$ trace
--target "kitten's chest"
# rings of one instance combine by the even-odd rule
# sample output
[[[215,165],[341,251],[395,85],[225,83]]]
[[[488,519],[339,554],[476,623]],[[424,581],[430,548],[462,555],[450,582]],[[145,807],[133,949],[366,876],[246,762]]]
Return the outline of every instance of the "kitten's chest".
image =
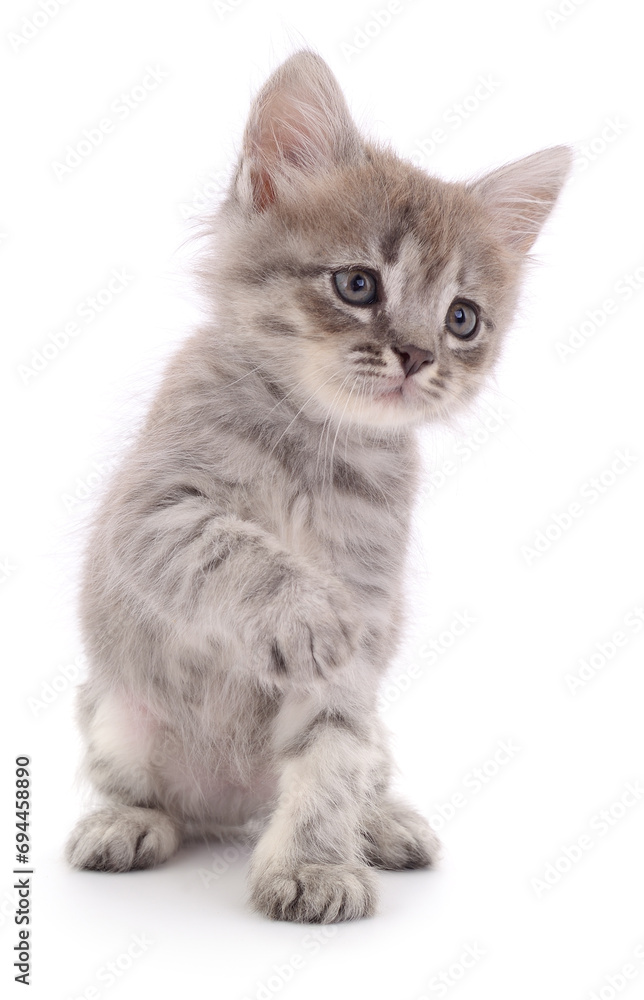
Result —
[[[403,462],[391,463],[379,476],[366,474],[356,466],[343,461],[335,466],[332,482],[328,476],[325,482],[284,480],[283,490],[272,493],[266,513],[271,523],[267,526],[280,540],[288,550],[304,557],[363,591],[370,588],[388,591],[401,574],[406,552],[409,527],[409,514],[414,485]]]

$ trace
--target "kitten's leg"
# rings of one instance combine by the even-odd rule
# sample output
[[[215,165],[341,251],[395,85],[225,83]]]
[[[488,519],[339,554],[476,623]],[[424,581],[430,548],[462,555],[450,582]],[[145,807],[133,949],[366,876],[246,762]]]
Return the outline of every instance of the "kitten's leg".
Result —
[[[168,508],[155,507],[133,525],[124,519],[123,534],[104,541],[113,550],[119,550],[118,577],[111,580],[111,591],[126,594],[140,614],[170,625],[168,634],[204,655],[212,655],[213,642],[225,641],[238,654],[232,658],[236,667],[273,689],[297,683],[317,686],[320,677],[335,671],[351,658],[358,640],[351,595],[341,581],[323,572],[312,562],[285,549],[278,539],[251,522],[216,515],[208,501],[190,496]],[[97,563],[96,578],[88,578],[85,590],[85,629],[91,636],[96,629],[100,640],[106,602],[113,598],[105,588],[106,573],[114,573],[112,558],[104,569]]]
[[[281,739],[276,756],[281,773],[277,805],[269,823],[252,856],[250,874],[251,901],[258,911],[271,918],[305,922],[326,923],[372,915],[376,904],[376,880],[364,857],[360,832],[362,812],[364,808],[371,742],[369,718],[361,708],[337,707],[330,700],[287,697],[275,730]]]
[[[232,658],[233,666],[272,690],[295,682],[317,690],[325,675],[341,670],[356,645],[356,630],[348,593],[342,584],[284,550],[278,540],[251,523],[213,516],[206,500],[196,501],[189,491],[186,500],[161,511],[163,528],[157,527],[158,509],[148,515],[148,532],[124,533],[118,548],[134,561],[114,560],[121,576],[113,578],[109,591],[104,586],[115,566],[96,567],[86,580],[84,594],[84,625],[91,642],[101,683],[115,689],[122,664],[98,664],[108,643],[105,631],[105,605],[116,591],[142,602],[142,609],[172,623],[172,631],[183,638],[187,647],[212,656],[213,644],[223,635],[238,654]],[[127,812],[127,807],[157,806],[159,797],[149,764],[152,747],[147,745],[151,719],[131,718],[129,700],[103,693],[95,717],[84,726],[88,732],[91,782],[122,810],[120,827],[112,813],[103,811],[81,823],[71,839],[67,854],[72,864],[119,869],[164,860],[178,845],[178,833],[171,834],[168,816]],[[148,836],[142,828],[144,818],[155,825],[156,836]],[[113,838],[114,851],[105,849]]]
[[[88,743],[85,762],[85,773],[96,789],[105,795],[109,803],[79,821],[68,840],[65,852],[68,862],[74,867],[118,872],[150,867],[166,860],[178,849],[182,838],[178,824],[161,809],[143,805],[157,800],[151,763],[155,742],[155,727],[146,710],[122,694],[91,695],[85,687],[79,693],[84,704],[85,727]]]
[[[441,846],[438,838],[426,819],[391,790],[390,786],[393,769],[393,763],[388,744],[388,734],[380,720],[376,718],[374,725],[376,729],[378,750],[372,756],[373,767],[369,783],[370,793],[368,805],[364,812],[362,829],[363,849],[369,863],[378,868],[390,870],[410,869],[431,867],[439,859]]]

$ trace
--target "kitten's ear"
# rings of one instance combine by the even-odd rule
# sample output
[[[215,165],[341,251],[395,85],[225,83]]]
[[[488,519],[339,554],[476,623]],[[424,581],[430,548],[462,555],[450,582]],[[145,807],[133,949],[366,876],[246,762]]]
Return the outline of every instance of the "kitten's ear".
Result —
[[[499,237],[514,249],[526,254],[535,241],[541,228],[552,209],[571,168],[573,154],[568,146],[556,146],[541,151],[501,167],[468,186],[477,193],[490,213],[495,217]]]
[[[311,173],[340,162],[347,162],[362,155],[362,144],[337,81],[324,61],[313,52],[305,50],[297,53],[284,62],[270,78],[254,101],[244,135],[241,159],[235,182],[236,192],[243,202],[258,211],[264,211],[278,196],[280,186],[293,180],[303,172]]]

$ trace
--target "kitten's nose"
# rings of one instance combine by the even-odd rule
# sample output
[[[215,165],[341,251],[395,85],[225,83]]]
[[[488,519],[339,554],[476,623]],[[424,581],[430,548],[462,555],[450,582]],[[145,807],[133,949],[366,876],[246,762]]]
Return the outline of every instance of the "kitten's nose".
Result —
[[[403,369],[406,376],[413,375],[426,365],[434,363],[434,356],[430,351],[411,345],[404,345],[400,347],[392,344],[392,349],[400,358]]]

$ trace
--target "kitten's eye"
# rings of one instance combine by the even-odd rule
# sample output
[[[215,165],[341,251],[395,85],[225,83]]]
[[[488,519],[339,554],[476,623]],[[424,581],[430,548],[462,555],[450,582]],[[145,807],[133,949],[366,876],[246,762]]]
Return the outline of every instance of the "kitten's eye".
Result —
[[[377,284],[375,276],[367,271],[359,269],[336,272],[333,276],[336,289],[343,300],[351,304],[360,305],[370,304],[376,300]]]
[[[445,324],[447,328],[452,334],[461,339],[468,339],[473,337],[476,333],[478,329],[478,313],[475,307],[468,303],[460,301],[454,301],[450,307],[445,320]]]

